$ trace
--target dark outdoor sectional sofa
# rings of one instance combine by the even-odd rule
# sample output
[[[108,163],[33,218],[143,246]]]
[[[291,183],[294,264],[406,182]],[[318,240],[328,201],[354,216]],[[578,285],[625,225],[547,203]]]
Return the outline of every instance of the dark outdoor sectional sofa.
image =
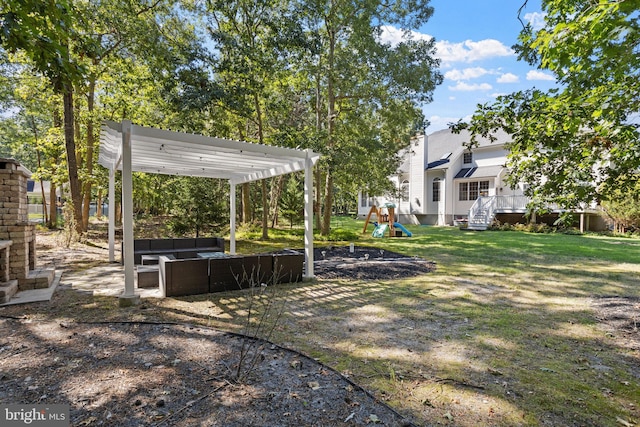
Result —
[[[159,256],[159,283],[161,294],[166,297],[191,295],[236,290],[248,287],[252,285],[297,282],[302,280],[304,261],[304,254],[294,251],[286,251],[282,253],[236,256],[227,256],[223,258],[207,258],[175,259],[165,256]]]
[[[225,243],[223,238],[215,237],[202,237],[198,238],[176,238],[154,239],[134,239],[134,264],[142,264],[141,259],[142,255],[170,255],[179,259],[196,258],[198,253],[211,252],[224,252],[225,248]]]

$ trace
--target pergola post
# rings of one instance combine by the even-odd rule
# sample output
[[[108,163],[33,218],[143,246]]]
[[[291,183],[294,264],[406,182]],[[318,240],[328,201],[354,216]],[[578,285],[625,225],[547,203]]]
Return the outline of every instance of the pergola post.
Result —
[[[304,280],[310,280],[314,278],[314,256],[313,233],[313,162],[310,156],[310,150],[306,150],[304,188],[304,203],[305,231],[304,235],[305,255],[305,267]]]
[[[134,282],[134,259],[133,255],[134,247],[133,222],[132,167],[132,152],[131,141],[132,125],[130,121],[126,120],[122,122],[122,191],[123,223],[123,243],[125,279],[125,287],[124,292],[120,297],[120,305],[125,306],[136,305],[139,301],[139,295],[135,295]]]
[[[109,173],[109,181],[108,198],[109,202],[108,219],[108,236],[109,258],[109,262],[115,262],[115,208],[116,205],[115,200],[115,170],[110,168]]]
[[[236,183],[230,179],[230,246],[229,251],[231,255],[236,255],[236,238],[235,234],[236,230]]]
[[[109,185],[110,210],[109,219],[109,261],[115,261],[115,171],[122,170],[122,186],[123,256],[125,287],[120,299],[120,306],[132,305],[139,301],[139,295],[135,295],[134,268],[134,237],[132,171],[139,172],[224,179],[230,181],[230,254],[236,254],[236,193],[237,185],[295,172],[305,169],[305,257],[306,263],[305,278],[313,278],[313,182],[312,169],[320,155],[312,151],[257,144],[133,125],[130,121],[125,120],[120,123],[106,122],[102,129],[99,162],[110,170]]]

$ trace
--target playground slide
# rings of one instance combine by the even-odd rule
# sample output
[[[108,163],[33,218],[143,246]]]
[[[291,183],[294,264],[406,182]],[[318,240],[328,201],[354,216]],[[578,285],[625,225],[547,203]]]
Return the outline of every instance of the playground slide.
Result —
[[[404,226],[397,222],[394,222],[394,228],[396,228],[400,230],[404,233],[409,237],[412,237],[412,233],[405,228]]]
[[[376,225],[376,226],[372,234],[372,237],[377,238],[384,237],[385,233],[387,229],[388,225],[383,223],[383,224]]]

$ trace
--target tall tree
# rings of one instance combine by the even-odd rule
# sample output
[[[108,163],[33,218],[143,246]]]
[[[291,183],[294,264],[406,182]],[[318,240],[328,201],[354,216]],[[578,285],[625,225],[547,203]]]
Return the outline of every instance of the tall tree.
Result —
[[[64,114],[64,131],[70,190],[77,231],[82,232],[81,197],[76,156],[74,125],[73,84],[83,78],[84,70],[72,57],[70,47],[71,40],[76,36],[73,26],[75,12],[69,0],[21,0],[4,2],[0,11],[0,46],[11,52],[25,52],[35,70],[48,78],[54,90],[62,95]]]
[[[640,27],[638,19],[640,4],[634,0],[599,1],[547,0],[542,3],[545,14],[545,27],[536,30],[528,23],[522,30],[516,48],[521,58],[533,65],[553,73],[558,79],[559,87],[546,92],[534,89],[500,97],[494,103],[480,106],[469,124],[459,122],[453,129],[469,128],[474,135],[490,136],[498,129],[503,129],[512,135],[509,160],[511,182],[528,182],[530,195],[571,208],[614,197],[618,190],[634,189],[639,176],[640,160],[640,143],[637,114],[640,109]],[[473,137],[469,145],[476,143]]]
[[[215,61],[211,63],[216,74],[214,84],[223,89],[213,93],[211,101],[233,112],[236,122],[241,124],[243,139],[264,144],[271,143],[272,129],[267,128],[269,121],[267,107],[274,83],[285,77],[290,48],[296,45],[296,36],[301,34],[298,24],[292,16],[290,7],[291,3],[287,0],[238,0],[232,1],[208,0],[207,9],[210,25],[210,34],[215,44]],[[268,223],[269,207],[267,181],[261,181],[262,201],[262,230],[263,238],[268,238]],[[243,209],[245,220],[249,210],[249,185],[243,186]]]
[[[315,36],[316,46],[309,69],[311,79],[317,82],[316,105],[324,136],[321,151],[324,156],[324,210],[321,231],[324,235],[329,233],[335,178],[342,174],[347,180],[361,183],[377,181],[378,173],[387,173],[388,169],[379,166],[378,158],[392,158],[399,148],[407,143],[417,122],[421,128],[423,119],[418,107],[421,102],[430,102],[433,91],[442,78],[436,69],[438,62],[434,57],[434,40],[412,40],[410,31],[424,25],[433,12],[427,1],[405,0],[389,3],[378,0],[353,1],[349,0],[313,0],[306,3],[307,26]],[[399,26],[403,31],[403,40],[395,45],[383,43],[380,36],[386,25]],[[398,166],[392,161],[387,163],[393,170]],[[362,174],[354,173],[353,167],[357,167]],[[319,108],[324,105],[324,114]]]

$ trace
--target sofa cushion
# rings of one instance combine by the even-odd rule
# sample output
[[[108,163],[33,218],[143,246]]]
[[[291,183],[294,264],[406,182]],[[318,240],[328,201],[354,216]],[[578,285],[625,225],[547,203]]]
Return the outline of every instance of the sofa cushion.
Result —
[[[293,253],[281,254],[273,254],[273,270],[276,283],[282,283],[297,282],[302,281],[304,265],[304,254],[291,251]]]
[[[211,248],[220,247],[219,240],[219,238],[211,237],[207,237],[203,238],[197,238],[196,241],[196,247],[199,248]]]
[[[134,242],[134,252],[141,251],[148,251],[150,248],[150,240],[148,239],[135,239]]]
[[[175,255],[176,255],[178,259],[184,259],[197,258],[197,253],[198,253],[195,249],[193,250],[183,249],[181,250],[176,250]]]
[[[273,259],[271,255],[247,255],[243,257],[243,267],[248,279],[254,284],[259,285],[263,283],[268,284],[272,284],[273,282],[272,278],[273,272]]]
[[[246,274],[245,274],[243,257],[228,257],[224,258],[209,258],[210,275],[209,278],[209,292],[218,292],[232,290],[236,290],[247,286]]]
[[[164,292],[165,296],[181,296],[209,293],[208,266],[208,259],[200,259],[168,260],[164,257],[160,257],[160,277],[162,281],[164,279]],[[163,276],[163,268],[164,270],[164,277]]]
[[[175,238],[177,239],[173,239],[173,248],[176,249],[194,249],[196,246],[196,239],[194,238]]]
[[[152,239],[150,240],[149,241],[149,250],[154,251],[166,251],[168,252],[174,248],[173,243],[173,239]]]

